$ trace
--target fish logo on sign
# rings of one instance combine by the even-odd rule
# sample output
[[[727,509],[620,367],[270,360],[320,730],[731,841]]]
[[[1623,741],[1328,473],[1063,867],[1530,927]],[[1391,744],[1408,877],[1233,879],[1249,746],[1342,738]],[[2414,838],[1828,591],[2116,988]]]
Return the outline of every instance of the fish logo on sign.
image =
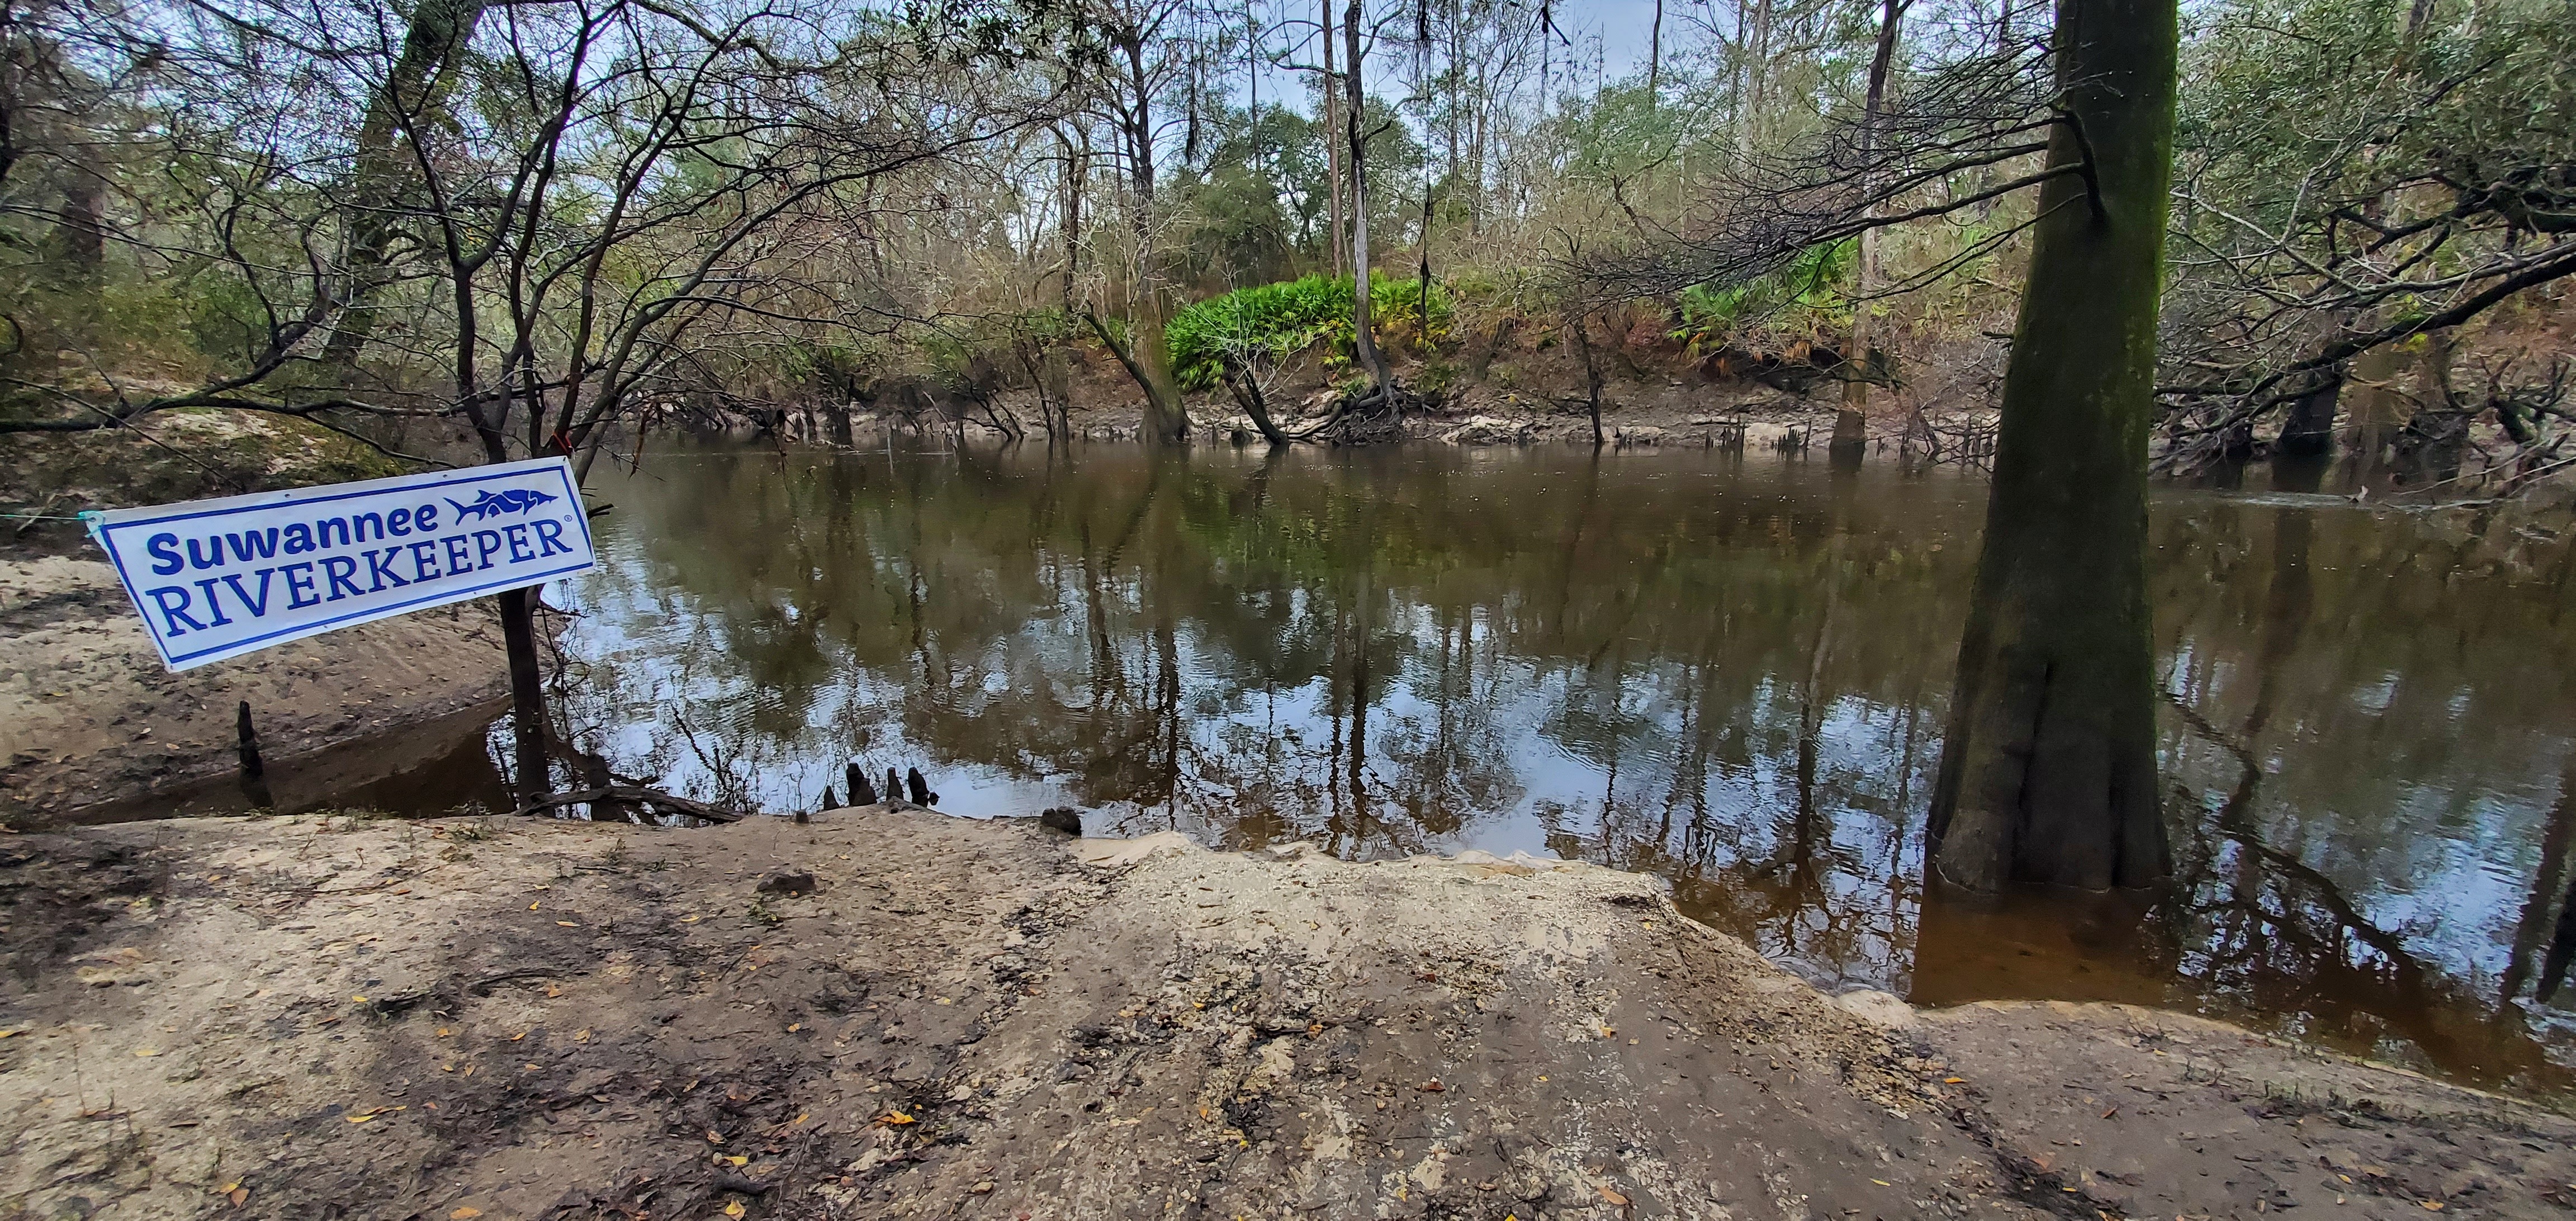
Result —
[[[570,462],[560,457],[87,515],[167,667],[181,670],[348,626],[507,590],[528,588],[596,566],[596,555]]]
[[[491,517],[525,513],[543,504],[555,501],[558,497],[541,492],[524,489],[512,489],[496,493],[487,489],[471,504],[460,503],[452,499],[448,500],[461,518],[470,516],[482,521]]]

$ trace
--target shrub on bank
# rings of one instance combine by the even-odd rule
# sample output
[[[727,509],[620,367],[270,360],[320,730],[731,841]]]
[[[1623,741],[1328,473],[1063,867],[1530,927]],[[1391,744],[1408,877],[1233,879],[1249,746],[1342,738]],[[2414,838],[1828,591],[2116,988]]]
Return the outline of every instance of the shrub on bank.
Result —
[[[1228,353],[1280,359],[1318,344],[1326,344],[1328,365],[1338,366],[1351,360],[1353,279],[1310,275],[1300,279],[1239,289],[1183,309],[1165,327],[1174,373],[1184,388],[1203,391],[1219,384],[1223,360]],[[1381,336],[1407,335],[1437,343],[1446,337],[1452,310],[1448,294],[1435,280],[1429,288],[1429,326],[1425,328],[1423,286],[1419,279],[1372,278],[1371,286],[1372,319]]]

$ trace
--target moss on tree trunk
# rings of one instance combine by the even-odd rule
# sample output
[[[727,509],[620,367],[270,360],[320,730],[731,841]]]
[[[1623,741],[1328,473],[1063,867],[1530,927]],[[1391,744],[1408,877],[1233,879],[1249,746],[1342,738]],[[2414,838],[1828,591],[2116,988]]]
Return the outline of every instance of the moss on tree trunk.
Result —
[[[2149,615],[2145,589],[2146,479],[2162,256],[2170,178],[2178,25],[2176,0],[2058,0],[2055,54],[2064,115],[2047,152],[2050,167],[2088,167],[2050,179],[2043,189],[2005,393],[1984,541],[1931,814],[1928,872],[1957,887],[1988,894],[2020,882],[2095,890],[2153,885],[2169,874],[2170,853],[2158,806]]]

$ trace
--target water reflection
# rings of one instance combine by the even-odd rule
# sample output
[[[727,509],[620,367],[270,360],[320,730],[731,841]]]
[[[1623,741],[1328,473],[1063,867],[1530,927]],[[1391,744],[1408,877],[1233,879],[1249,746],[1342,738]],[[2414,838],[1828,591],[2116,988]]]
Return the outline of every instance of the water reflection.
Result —
[[[1708,456],[1422,449],[1350,453],[1042,451],[917,456],[680,452],[601,483],[603,569],[570,590],[573,739],[676,793],[779,810],[812,806],[852,758],[874,773],[919,764],[957,814],[1021,813],[1066,801],[1122,833],[1177,828],[1221,847],[1306,838],[1349,858],[1480,848],[1554,853],[1667,876],[1684,906],[1826,985],[1880,985],[1927,1000],[2039,994],[2194,1006],[2469,1078],[2559,1089],[2565,1012],[2499,1005],[2534,979],[2570,852],[2570,630],[2558,618],[2572,551],[2549,527],[2497,514],[2365,511],[2296,476],[2253,492],[2167,494],[2154,506],[2156,621],[2169,698],[2162,747],[2188,895],[2142,936],[2019,912],[1922,912],[1919,838],[1985,491],[1974,479]]]

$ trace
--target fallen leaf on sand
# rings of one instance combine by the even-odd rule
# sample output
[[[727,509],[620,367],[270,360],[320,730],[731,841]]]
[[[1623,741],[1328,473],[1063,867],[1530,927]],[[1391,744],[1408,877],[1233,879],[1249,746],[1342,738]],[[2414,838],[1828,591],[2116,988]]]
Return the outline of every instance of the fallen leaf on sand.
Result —
[[[747,1165],[749,1159],[747,1155],[719,1155],[721,1160],[735,1167],[741,1167]]]
[[[1964,1083],[1965,1078],[1955,1077],[1948,1077],[1943,1079],[1943,1083],[1948,1084],[1955,1084]]]
[[[559,921],[554,922],[561,927],[578,927],[574,922],[568,921]]]
[[[801,1028],[801,1023],[792,1023],[785,1029],[790,1033],[798,1032]]]
[[[510,1041],[516,1042],[521,1041],[526,1037],[529,1032],[524,1031],[520,1033],[512,1036]]]
[[[436,1031],[437,1037],[448,1037],[452,1033],[450,1028],[446,1027],[439,1027]]]
[[[237,1187],[225,1194],[234,1207],[238,1208],[244,1205],[250,1193],[247,1188]]]
[[[1434,1093],[1445,1092],[1445,1086],[1437,1080],[1431,1080],[1417,1087],[1421,1092]]]
[[[1624,1206],[1630,1203],[1629,1197],[1622,1194],[1605,1185],[1598,1188],[1604,1198],[1614,1205]]]
[[[540,901],[532,901],[529,905],[528,910],[538,910],[540,905]]]
[[[17,1029],[9,1029],[7,1030],[0,1030],[0,1039],[4,1039],[23,1032]]]
[[[899,1126],[918,1122],[915,1118],[897,1111],[890,1111],[878,1119],[879,1123],[891,1126]]]
[[[376,1116],[372,1113],[353,1113],[343,1117],[351,1124],[360,1124],[372,1121]]]
[[[745,1206],[740,1200],[729,1202],[723,1211],[726,1216],[734,1218],[743,1217],[747,1211]]]
[[[800,1125],[806,1122],[809,1117],[809,1113],[801,1113],[790,1123],[793,1125]]]
[[[680,922],[686,924],[693,924],[698,922],[703,918],[697,914],[681,918]]]
[[[147,1058],[156,1056],[160,1054],[159,1049],[149,1048],[139,1048],[133,1054],[139,1058]]]
[[[352,995],[351,999],[353,1003],[367,1003],[369,998],[363,995]]]
[[[450,1221],[470,1221],[483,1215],[481,1210],[468,1206],[460,1206],[449,1213]]]

